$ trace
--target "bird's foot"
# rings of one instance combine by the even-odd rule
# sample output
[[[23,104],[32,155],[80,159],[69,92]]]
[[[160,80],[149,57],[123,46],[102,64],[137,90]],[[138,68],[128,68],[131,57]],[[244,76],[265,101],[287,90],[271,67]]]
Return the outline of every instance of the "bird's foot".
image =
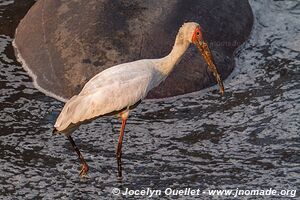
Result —
[[[79,175],[81,176],[79,177],[83,177],[86,176],[89,169],[89,166],[85,163],[83,163],[82,166],[82,168]]]

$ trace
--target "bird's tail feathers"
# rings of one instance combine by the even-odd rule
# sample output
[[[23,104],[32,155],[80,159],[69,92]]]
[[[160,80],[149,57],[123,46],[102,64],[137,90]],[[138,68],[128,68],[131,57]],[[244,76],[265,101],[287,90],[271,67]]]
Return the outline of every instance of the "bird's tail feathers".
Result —
[[[58,117],[56,122],[54,126],[60,128],[60,130],[63,130],[69,126],[71,122],[72,118],[73,110],[75,110],[74,106],[75,107],[77,105],[78,97],[79,96],[75,95],[66,103],[63,109]],[[53,133],[57,133],[57,129],[55,128],[53,131]]]

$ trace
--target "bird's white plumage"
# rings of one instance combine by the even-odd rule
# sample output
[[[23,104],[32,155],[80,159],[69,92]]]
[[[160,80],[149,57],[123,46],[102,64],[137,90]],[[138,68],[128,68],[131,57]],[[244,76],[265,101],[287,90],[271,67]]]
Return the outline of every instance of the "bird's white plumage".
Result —
[[[159,75],[160,73],[155,67],[155,63],[150,59],[148,60],[141,60],[129,63],[118,65],[103,71],[94,77],[87,83],[79,94],[73,97],[67,102],[57,120],[55,127],[59,130],[63,130],[68,127],[71,123],[75,124],[76,123],[115,111],[117,111],[135,104],[135,103],[144,98],[151,89],[159,84],[164,78],[163,74]]]
[[[115,111],[118,111],[122,109],[133,105],[145,97],[150,90],[160,84],[172,70],[174,66],[179,60],[190,44],[193,32],[198,25],[197,23],[190,22],[183,25],[179,31],[173,48],[169,55],[160,59],[150,59],[140,60],[128,63],[121,64],[107,69],[101,72],[88,81],[80,93],[71,98],[65,105],[54,126],[59,131],[65,130],[69,125],[74,124]]]

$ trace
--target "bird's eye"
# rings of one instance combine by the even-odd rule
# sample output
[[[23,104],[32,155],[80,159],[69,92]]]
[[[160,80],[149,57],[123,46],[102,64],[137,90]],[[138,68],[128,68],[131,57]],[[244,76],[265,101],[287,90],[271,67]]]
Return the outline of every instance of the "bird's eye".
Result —
[[[200,32],[195,33],[198,35],[200,35]]]

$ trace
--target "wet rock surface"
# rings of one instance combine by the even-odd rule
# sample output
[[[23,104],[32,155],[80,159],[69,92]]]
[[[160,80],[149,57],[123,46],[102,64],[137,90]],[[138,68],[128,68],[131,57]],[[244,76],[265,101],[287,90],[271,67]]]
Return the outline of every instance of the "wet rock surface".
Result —
[[[244,42],[249,35],[252,27],[253,17],[251,9],[247,0],[234,0],[228,1],[218,0],[196,1],[179,0],[173,1],[143,1],[137,0],[109,1],[84,0],[74,1],[62,1],[42,0],[36,2],[18,26],[15,42],[26,69],[31,71],[37,85],[43,89],[61,97],[68,98],[79,92],[83,86],[91,77],[107,68],[118,64],[146,58],[159,58],[168,54],[173,46],[178,29],[186,21],[196,21],[202,26],[205,38],[208,42],[214,54],[214,58],[223,78],[227,77],[233,69],[233,51]],[[190,47],[180,63],[164,83],[149,94],[147,98],[156,98],[167,97],[197,91],[216,83],[195,47]]]

